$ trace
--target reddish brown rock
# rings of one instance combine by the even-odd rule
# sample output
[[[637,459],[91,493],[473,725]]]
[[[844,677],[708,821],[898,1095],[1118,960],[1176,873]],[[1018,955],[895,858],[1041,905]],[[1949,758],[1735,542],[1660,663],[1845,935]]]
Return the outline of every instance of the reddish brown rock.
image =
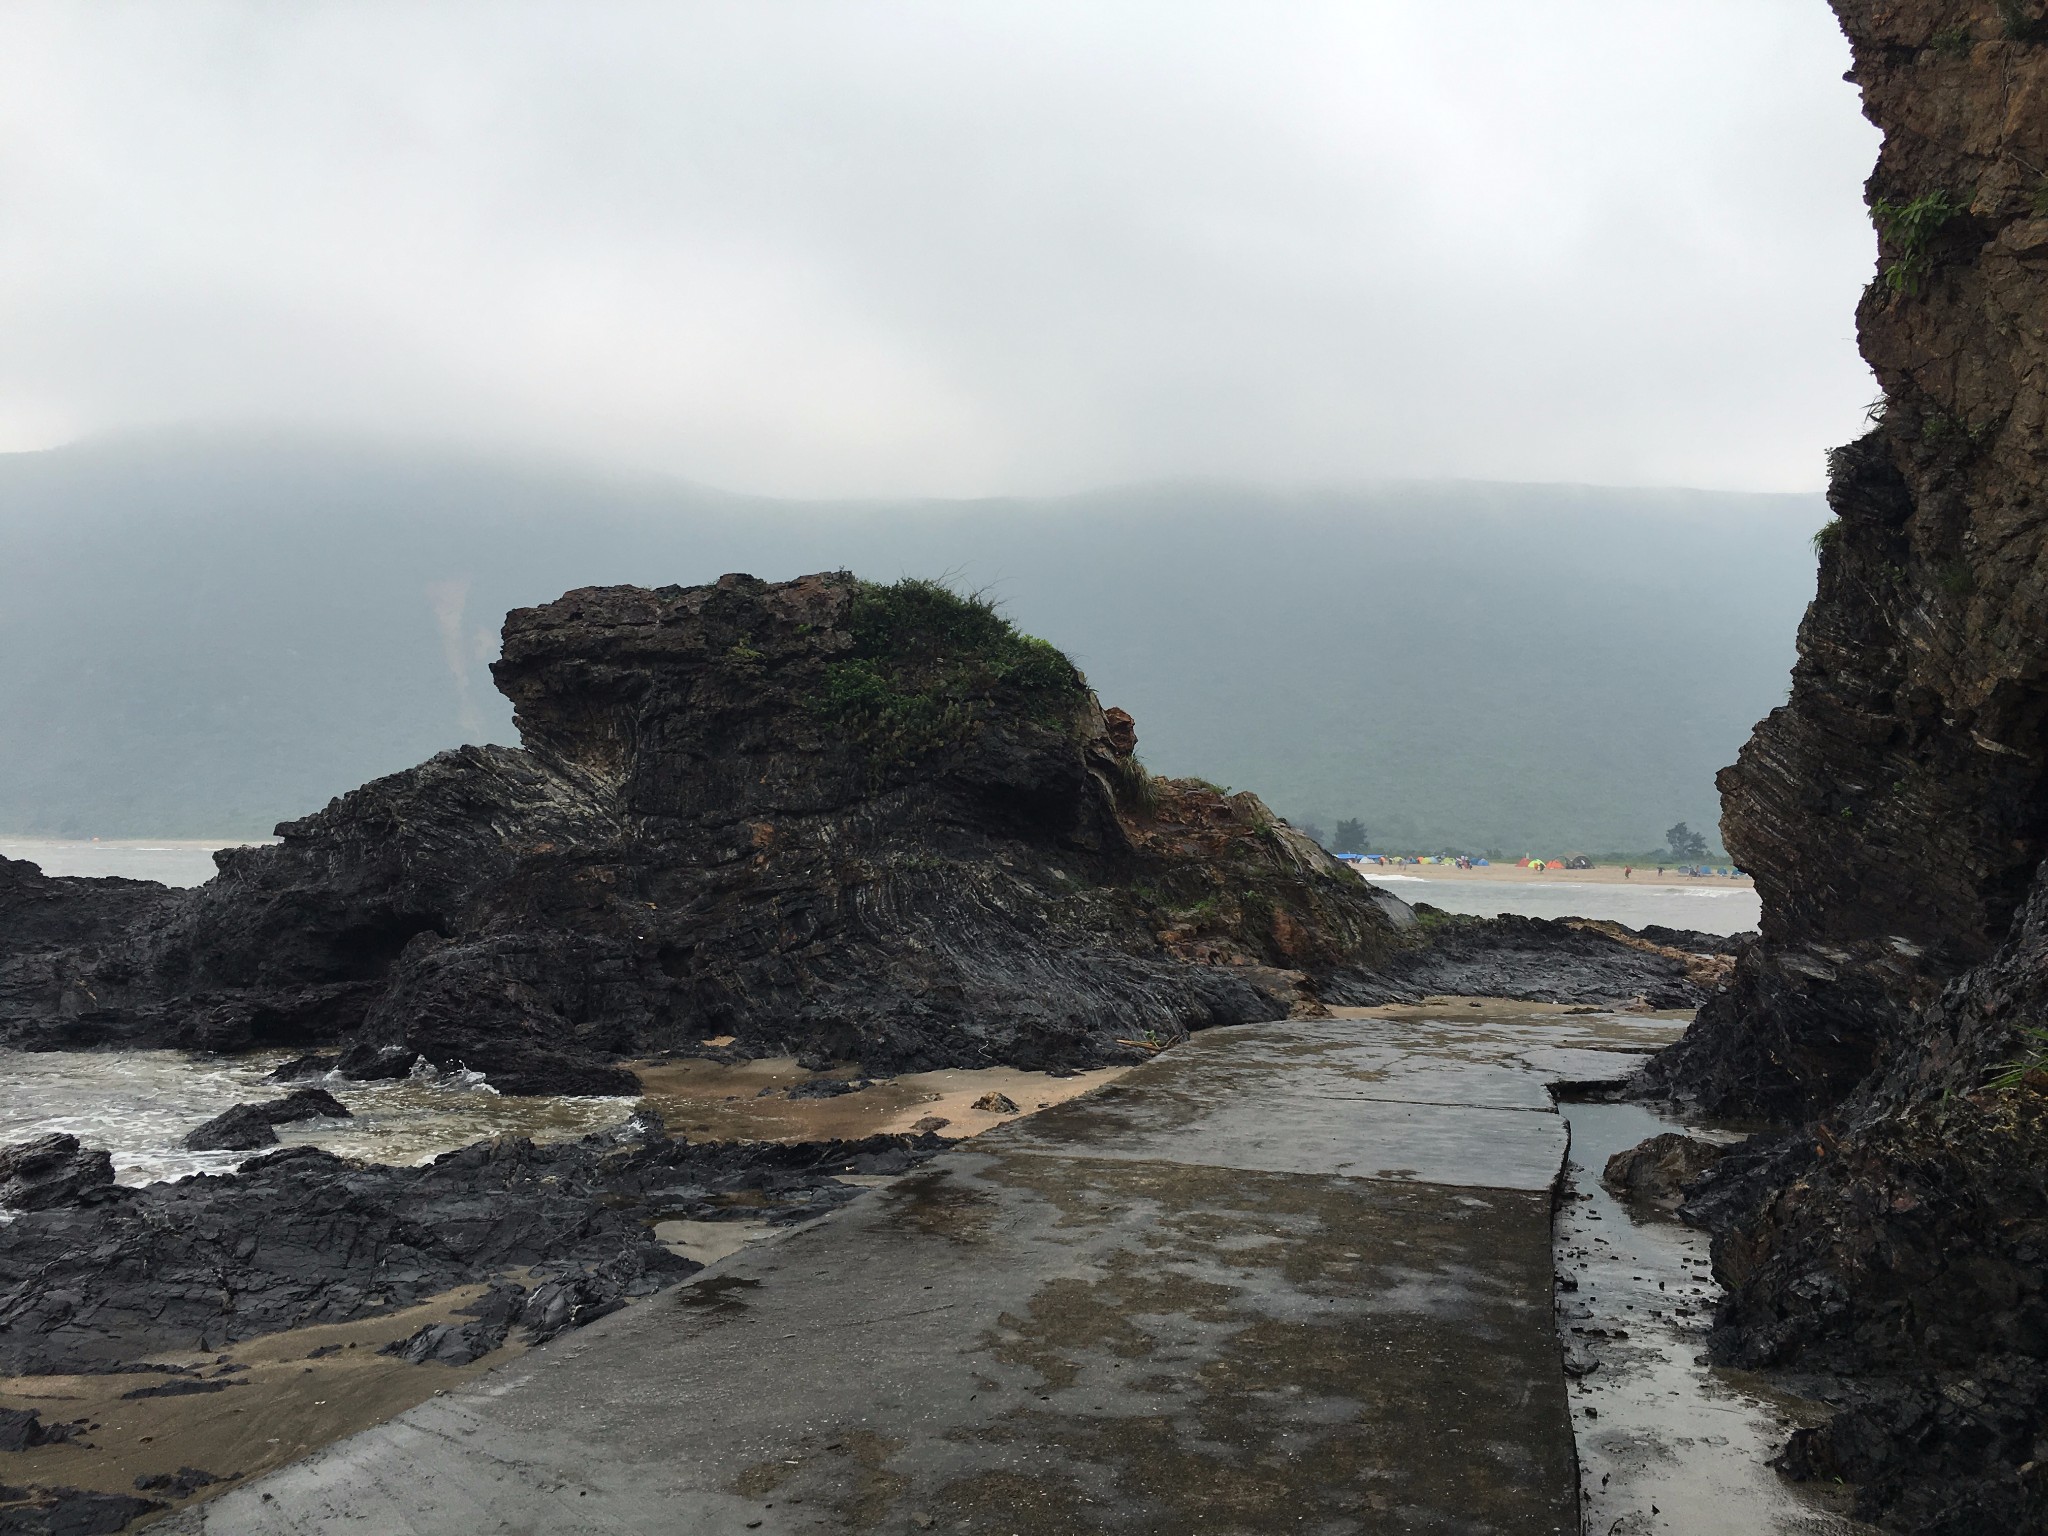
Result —
[[[1104,711],[1105,740],[1111,752],[1120,757],[1130,757],[1136,752],[1137,734],[1134,718],[1120,707],[1111,706]]]

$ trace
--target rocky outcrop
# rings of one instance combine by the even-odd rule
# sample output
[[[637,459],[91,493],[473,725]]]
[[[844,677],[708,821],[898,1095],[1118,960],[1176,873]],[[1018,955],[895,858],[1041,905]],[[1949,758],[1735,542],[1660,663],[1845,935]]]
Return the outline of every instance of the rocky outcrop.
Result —
[[[0,1530],[25,1536],[101,1536],[123,1530],[135,1520],[166,1508],[160,1501],[127,1495],[66,1487],[0,1485]]]
[[[920,581],[880,587],[834,573],[774,585],[737,575],[705,588],[589,589],[508,616],[496,678],[514,702],[525,749],[464,747],[345,795],[318,814],[280,826],[281,846],[223,852],[217,879],[191,893],[48,879],[26,864],[0,865],[0,910],[38,913],[36,923],[0,930],[0,1039],[35,1047],[147,1042],[226,1051],[258,1045],[352,1045],[345,1059],[468,1065],[503,1091],[633,1092],[619,1059],[733,1036],[739,1049],[856,1059],[877,1070],[1007,1062],[1030,1067],[1096,1064],[1205,1025],[1284,1015],[1308,972],[1374,962],[1402,943],[1394,923],[1356,879],[1246,796],[1144,774],[1128,716],[1112,723],[1066,658],[976,603]]]
[[[0,1452],[19,1452],[75,1440],[86,1426],[83,1420],[50,1424],[42,1424],[39,1409],[0,1408]]]
[[[1419,942],[1389,956],[1375,971],[1334,973],[1321,984],[1320,994],[1330,1002],[1364,1006],[1413,1001],[1437,995],[1476,995],[1563,1004],[1681,1009],[1698,1007],[1728,962],[1714,952],[1726,941],[1660,929],[1671,938],[1698,945],[1697,949],[1657,942],[1614,923],[1504,915],[1493,920],[1454,915],[1424,905],[1416,908]]]
[[[274,1126],[314,1118],[351,1118],[351,1112],[329,1092],[316,1088],[302,1088],[278,1099],[256,1104],[239,1103],[188,1133],[183,1142],[188,1150],[249,1150],[278,1144]]]
[[[233,1174],[112,1190],[79,1206],[25,1213],[9,1223],[0,1252],[0,1375],[110,1371],[312,1323],[375,1319],[458,1285],[485,1282],[496,1287],[454,1333],[417,1344],[417,1359],[445,1363],[518,1325],[541,1338],[667,1286],[700,1267],[659,1244],[650,1223],[665,1218],[803,1220],[834,1210],[857,1193],[840,1175],[903,1172],[944,1145],[931,1137],[875,1137],[857,1142],[692,1145],[670,1140],[659,1121],[644,1116],[619,1131],[552,1146],[511,1139],[479,1143],[418,1167],[361,1166],[310,1147],[286,1148],[252,1159]],[[534,1268],[527,1288],[501,1280],[509,1270]],[[177,1379],[178,1391],[214,1388]]]
[[[1863,1511],[1903,1530],[2043,1530],[2048,1322],[2040,1282],[2048,1232],[2043,1076],[2031,1070],[2048,933],[2039,872],[2048,841],[2048,339],[2048,30],[2037,5],[1933,0],[1836,0],[1868,114],[1885,136],[1868,194],[1879,236],[1879,271],[1857,314],[1862,347],[1884,390],[1872,432],[1834,455],[1817,595],[1802,626],[1791,692],[1721,778],[1726,846],[1755,876],[1764,902],[1761,934],[1684,1040],[1653,1067],[1652,1088],[1712,1110],[1795,1122],[1803,1129],[1722,1161],[1695,1189],[1687,1212],[1717,1229],[1716,1270],[1731,1289],[1713,1345],[1722,1360],[1840,1372],[1844,1414],[1792,1446],[1788,1468],[1858,1482]]]
[[[2048,1482],[2037,1466],[2048,1430],[2048,1091],[2048,1037],[2035,1033],[2048,1013],[2048,880],[2038,881],[2007,945],[1914,1016],[1912,1042],[1830,1115],[1752,1153],[1731,1155],[1691,1189],[1686,1217],[1715,1230],[1714,1267],[1730,1292],[1710,1343],[1727,1363],[1831,1374],[1830,1396],[1849,1405],[1832,1423],[1799,1435],[1787,1456],[1795,1473],[1859,1483],[1863,1510],[1907,1531],[2039,1530],[2048,1520]]]
[[[111,1157],[104,1149],[83,1147],[76,1136],[66,1133],[53,1133],[0,1149],[0,1207],[24,1210],[38,1210],[77,1203],[83,1194],[113,1184],[114,1175]]]
[[[1202,1027],[1316,1010],[1323,994],[1381,999],[1460,989],[1457,953],[1374,992],[1366,983],[1435,941],[1399,901],[1366,885],[1250,795],[1146,772],[1129,715],[1103,709],[1067,659],[978,603],[917,580],[877,587],[840,572],[775,584],[735,575],[703,588],[590,588],[508,616],[496,679],[514,703],[524,748],[465,747],[342,796],[319,813],[278,827],[281,846],[223,851],[215,880],[187,893],[127,882],[50,880],[28,864],[0,862],[0,1042],[40,1049],[145,1043],[230,1052],[255,1046],[342,1047],[292,1064],[292,1071],[401,1076],[417,1062],[482,1071],[500,1092],[635,1093],[626,1058],[707,1048],[857,1062],[874,1071],[1004,1063],[1042,1069],[1126,1061]],[[1588,975],[1572,997],[1635,996],[1644,969],[1624,943],[1555,935],[1628,973],[1618,994]],[[1490,963],[1471,974],[1487,986],[1506,973]],[[1551,978],[1585,960],[1559,954]]]
[[[2002,941],[2048,844],[2048,581],[2041,576],[2048,488],[2048,333],[2048,34],[2029,8],[1938,0],[1838,0],[1867,114],[1886,134],[1867,192],[1879,233],[1879,271],[1857,312],[1862,348],[1884,390],[1874,430],[1834,456],[1817,596],[1802,625],[1790,699],[1763,722],[1722,780],[1724,838],[1763,896],[1763,940],[1670,1066],[1709,1107],[1791,1115],[1834,1105],[1881,1059],[1945,980],[1986,959]]]

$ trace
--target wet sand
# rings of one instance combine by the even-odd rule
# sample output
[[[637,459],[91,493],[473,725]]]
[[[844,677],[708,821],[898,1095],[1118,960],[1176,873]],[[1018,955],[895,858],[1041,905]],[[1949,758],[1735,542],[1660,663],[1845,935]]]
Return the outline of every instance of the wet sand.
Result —
[[[0,1378],[0,1397],[9,1406],[39,1409],[44,1426],[83,1419],[92,1427],[77,1440],[0,1457],[0,1482],[134,1493],[136,1479],[193,1467],[224,1481],[240,1481],[282,1465],[312,1450],[387,1419],[526,1351],[515,1335],[503,1348],[468,1366],[414,1365],[377,1350],[427,1324],[449,1322],[486,1288],[471,1284],[411,1308],[356,1322],[302,1328],[253,1339],[220,1354],[163,1355],[162,1363],[198,1367],[202,1377],[233,1383],[217,1394],[128,1399],[123,1394],[189,1378],[141,1373]],[[160,1491],[147,1496],[176,1503]]]
[[[789,1098],[788,1089],[823,1078],[851,1079],[850,1066],[819,1073],[807,1071],[785,1056],[729,1065],[698,1059],[630,1063],[644,1084],[644,1106],[661,1114],[671,1133],[694,1140],[795,1141],[910,1133],[924,1128],[950,1140],[974,1136],[1028,1113],[1063,1103],[1118,1079],[1131,1069],[1113,1067],[1062,1077],[1010,1068],[963,1069],[907,1074],[829,1098]],[[1017,1106],[1015,1110],[976,1109],[974,1103],[989,1093],[1004,1096]]]

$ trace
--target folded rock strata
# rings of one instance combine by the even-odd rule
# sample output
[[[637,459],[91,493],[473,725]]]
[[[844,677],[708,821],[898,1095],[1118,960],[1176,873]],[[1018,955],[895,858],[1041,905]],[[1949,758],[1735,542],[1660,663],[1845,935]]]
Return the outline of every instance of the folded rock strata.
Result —
[[[1792,1471],[1859,1483],[1862,1512],[1903,1530],[1958,1532],[2048,1529],[2048,1313],[2041,1280],[2048,1257],[2048,1073],[2039,1072],[2048,932],[2041,860],[2048,846],[2048,484],[2048,26],[2038,5],[1934,0],[1833,0],[1852,46],[1866,113],[1885,135],[1867,193],[1879,235],[1879,272],[1858,308],[1860,343],[1884,390],[1872,432],[1834,455],[1817,595],[1802,624],[1791,692],[1722,775],[1724,839],[1763,895],[1762,933],[1682,1042],[1653,1067],[1651,1087],[1712,1111],[1776,1119],[1799,1129],[1726,1158],[1692,1190],[1691,1216],[1716,1228],[1716,1269],[1731,1290],[1714,1343],[1722,1360],[1847,1373],[1829,1391],[1852,1404],[1830,1427],[1801,1436],[1787,1457]]]

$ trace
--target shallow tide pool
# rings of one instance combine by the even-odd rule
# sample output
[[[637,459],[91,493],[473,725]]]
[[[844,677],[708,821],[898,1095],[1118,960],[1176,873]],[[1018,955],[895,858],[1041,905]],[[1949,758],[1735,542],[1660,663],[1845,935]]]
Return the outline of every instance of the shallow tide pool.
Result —
[[[1581,1468],[1586,1533],[1605,1536],[1876,1536],[1874,1528],[1844,1517],[1826,1502],[1827,1490],[1787,1482],[1769,1465],[1794,1427],[1815,1421],[1816,1406],[1779,1394],[1753,1376],[1712,1368],[1705,1358],[1705,1339],[1720,1291],[1710,1274],[1707,1236],[1662,1213],[1635,1212],[1603,1188],[1599,1177],[1609,1157],[1663,1131],[1695,1129],[1636,1104],[1560,1104],[1570,1126],[1569,1183],[1557,1217],[1554,1242],[1561,1285],[1555,1303],[1569,1358],[1598,1364],[1569,1387]]]

